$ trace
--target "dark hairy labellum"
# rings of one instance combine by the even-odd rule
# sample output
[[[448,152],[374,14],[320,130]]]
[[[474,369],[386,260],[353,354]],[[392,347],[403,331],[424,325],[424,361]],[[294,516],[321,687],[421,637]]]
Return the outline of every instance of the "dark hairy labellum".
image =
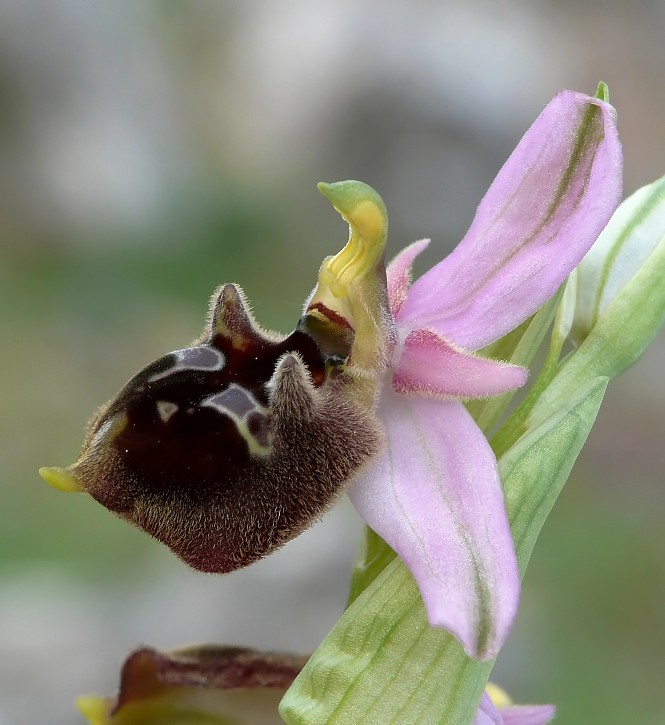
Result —
[[[69,470],[81,487],[107,508],[162,541],[194,568],[210,572],[228,572],[258,560],[298,534],[327,509],[350,479],[377,450],[382,436],[371,410],[356,402],[345,364],[348,341],[337,352],[328,340],[320,347],[303,324],[285,338],[261,330],[254,322],[239,288],[227,283],[213,297],[210,319],[203,336],[191,347],[167,354],[135,375],[99,413],[91,425],[79,461]]]

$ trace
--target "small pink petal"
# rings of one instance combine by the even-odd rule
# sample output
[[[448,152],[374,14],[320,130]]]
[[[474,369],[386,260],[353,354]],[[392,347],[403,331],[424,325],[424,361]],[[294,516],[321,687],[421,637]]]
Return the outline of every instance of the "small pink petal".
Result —
[[[422,329],[411,332],[406,338],[393,380],[393,388],[400,393],[421,395],[427,397],[450,397],[465,398],[488,397],[521,387],[526,382],[527,372],[524,368],[475,356],[453,346],[431,330]]]
[[[480,702],[479,707],[473,722],[473,725],[503,725],[504,722],[502,717],[487,692],[483,692]]]
[[[424,239],[412,243],[396,255],[386,269],[388,294],[390,306],[393,316],[397,315],[407,297],[408,290],[411,283],[411,274],[413,261],[428,245],[430,240]]]
[[[496,178],[480,205],[470,229],[462,242],[450,255],[413,284],[397,318],[398,325],[409,330],[425,327],[435,329],[444,337],[467,349],[476,350],[501,337],[538,309],[559,287],[599,235],[619,202],[621,191],[621,150],[614,119],[614,109],[600,100],[569,91],[561,91],[556,95],[522,139]]]
[[[500,709],[499,711],[503,719],[504,725],[545,725],[553,719],[556,713],[556,708],[552,705],[516,705]]]
[[[497,709],[488,694],[484,691],[473,725],[545,725],[551,721],[557,711],[553,705],[513,705]]]
[[[460,402],[400,396],[386,386],[378,410],[387,434],[386,446],[373,465],[353,482],[349,495],[362,517],[400,556],[412,573],[419,587],[432,625],[447,629],[457,637],[471,656],[483,659],[496,655],[506,637],[516,611],[520,585],[516,559],[494,456],[484,436]]]

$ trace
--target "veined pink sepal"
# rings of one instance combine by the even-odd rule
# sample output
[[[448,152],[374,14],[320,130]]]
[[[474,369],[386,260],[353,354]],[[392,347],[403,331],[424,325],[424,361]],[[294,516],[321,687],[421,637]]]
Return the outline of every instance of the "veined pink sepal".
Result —
[[[476,350],[501,337],[537,310],[556,290],[588,250],[608,221],[620,199],[622,185],[620,145],[612,106],[596,98],[570,91],[560,91],[552,100],[522,139],[499,173],[481,203],[467,235],[452,253],[413,284],[397,318],[398,325],[410,329],[425,327],[435,329],[444,337],[467,349]]]
[[[386,428],[387,444],[376,461],[353,482],[350,492],[351,500],[366,521],[402,558],[418,583],[431,624],[451,631],[462,643],[471,656],[483,659],[496,655],[507,634],[516,612],[520,586],[516,559],[494,456],[484,436],[461,403],[398,395],[388,388],[383,392],[379,412]]]

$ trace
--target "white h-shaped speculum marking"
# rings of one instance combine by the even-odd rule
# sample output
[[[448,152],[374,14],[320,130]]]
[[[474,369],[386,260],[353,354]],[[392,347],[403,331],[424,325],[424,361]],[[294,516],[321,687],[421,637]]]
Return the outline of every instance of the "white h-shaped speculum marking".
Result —
[[[251,393],[239,385],[233,383],[220,393],[216,393],[202,400],[199,405],[212,408],[219,413],[228,417],[234,422],[239,433],[247,443],[251,454],[266,455],[270,453],[271,446],[260,443],[256,436],[249,430],[249,417],[253,412],[267,419],[269,411],[257,401]]]
[[[176,356],[175,362],[171,367],[148,378],[147,383],[153,383],[179,372],[190,370],[218,371],[223,369],[226,362],[225,357],[222,352],[211,347],[205,346],[199,346],[175,351],[171,354]]]

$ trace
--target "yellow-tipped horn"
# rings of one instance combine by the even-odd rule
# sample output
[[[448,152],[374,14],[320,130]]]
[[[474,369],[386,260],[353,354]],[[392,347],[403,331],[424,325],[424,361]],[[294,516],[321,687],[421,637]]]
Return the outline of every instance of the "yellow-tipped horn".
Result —
[[[40,475],[48,484],[57,489],[66,492],[83,492],[82,486],[69,470],[61,467],[43,467],[38,470]]]

